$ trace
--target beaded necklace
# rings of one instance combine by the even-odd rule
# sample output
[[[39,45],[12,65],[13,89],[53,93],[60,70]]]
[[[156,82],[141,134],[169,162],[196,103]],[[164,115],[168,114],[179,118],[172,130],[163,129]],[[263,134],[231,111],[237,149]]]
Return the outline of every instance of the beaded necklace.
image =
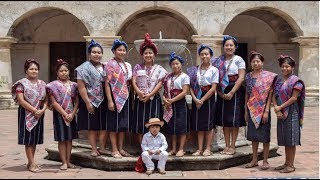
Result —
[[[123,65],[124,63],[125,71],[124,71],[122,67],[116,59],[117,64],[120,66],[120,67],[123,73],[125,74],[126,80],[128,79],[128,75],[129,75],[127,66],[124,60],[122,60]]]
[[[179,72],[179,73],[176,77],[174,73],[172,73],[170,86],[170,90],[172,90],[174,87],[174,81],[183,73]]]

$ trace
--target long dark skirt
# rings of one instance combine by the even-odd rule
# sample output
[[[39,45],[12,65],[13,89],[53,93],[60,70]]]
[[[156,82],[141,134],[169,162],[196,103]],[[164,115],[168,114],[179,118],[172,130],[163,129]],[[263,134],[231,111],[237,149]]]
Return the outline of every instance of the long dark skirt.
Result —
[[[150,100],[145,103],[136,98],[134,102],[134,108],[133,119],[132,132],[135,133],[144,134],[148,132],[148,130],[145,126],[145,123],[149,121],[150,118],[157,118],[162,119],[163,115],[163,108],[161,99],[159,94],[156,94],[153,99],[154,100]]]
[[[172,104],[173,110],[173,115],[168,124],[163,128],[166,128],[165,132],[170,135],[182,135],[187,133],[190,132],[190,114],[185,98],[182,99]]]
[[[105,130],[106,128],[106,122],[107,124],[106,115],[107,111],[106,96],[103,101],[97,109],[94,105],[94,114],[89,114],[85,103],[82,99],[80,95],[79,96],[79,102],[78,119],[78,123],[77,121],[78,126],[78,130]]]
[[[277,135],[278,145],[281,146],[292,146],[301,145],[300,139],[301,137],[301,133],[299,123],[298,112],[298,105],[299,104],[295,103],[291,105],[290,105],[289,109],[288,116],[285,120],[277,120]]]
[[[245,108],[244,110],[245,100],[245,92],[244,87],[241,86],[236,92],[233,96],[231,100],[225,100],[217,96],[217,100],[215,112],[216,118],[216,125],[226,127],[239,127],[246,126],[246,123],[244,117]],[[227,86],[225,90],[225,94],[226,94],[231,91],[235,84],[235,82],[230,82],[228,86]]]
[[[270,141],[271,122],[271,114],[269,111],[268,122],[265,124],[263,124],[261,120],[261,122],[257,130],[252,120],[250,115],[249,114],[248,116],[248,125],[247,136],[247,140],[256,142],[269,143]],[[249,111],[248,109],[248,115],[249,113]]]
[[[44,126],[43,124],[44,114],[43,115],[38,121],[39,121],[35,127],[29,132],[26,128],[26,123],[25,116],[26,118],[25,110],[26,109],[21,106],[19,106],[18,111],[18,144],[23,145],[30,145],[43,144],[43,140]]]
[[[54,135],[54,140],[57,141],[64,141],[68,140],[77,139],[78,137],[78,133],[76,129],[77,129],[76,117],[71,121],[70,126],[67,126],[64,121],[63,118],[59,112],[54,109],[53,112],[53,117]]]
[[[132,117],[133,111],[132,106],[133,102],[132,97],[132,93],[129,87],[129,97],[126,101],[120,113],[117,112],[117,110],[113,111],[107,110],[107,123],[106,130],[109,132],[129,132],[131,131],[132,123]],[[112,93],[111,92],[113,102],[114,102],[115,105],[115,101]]]
[[[199,110],[196,107],[196,105],[193,100],[192,102],[191,119],[191,131],[208,131],[213,129],[214,128],[215,128],[214,116],[215,106],[215,95],[213,94],[207,101],[203,102],[203,104]],[[203,97],[206,93],[207,92],[203,92],[201,97]]]

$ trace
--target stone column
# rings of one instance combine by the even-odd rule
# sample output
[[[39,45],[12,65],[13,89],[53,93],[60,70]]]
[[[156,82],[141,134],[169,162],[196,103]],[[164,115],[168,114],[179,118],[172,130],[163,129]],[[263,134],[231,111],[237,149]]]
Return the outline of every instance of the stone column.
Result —
[[[93,39],[101,45],[103,49],[103,56],[102,61],[105,62],[112,58],[114,56],[111,50],[111,48],[113,44],[114,40],[119,39],[121,39],[121,36],[84,36],[87,42],[87,47],[88,45],[92,39]]]
[[[16,43],[18,40],[12,37],[0,37],[0,109],[6,109],[15,108],[17,107],[14,102],[11,95],[12,78],[11,59],[10,48],[12,43]]]
[[[197,47],[198,49],[201,44],[205,44],[212,48],[214,52],[214,57],[217,57],[221,55],[223,50],[222,43],[223,39],[223,35],[192,35],[192,40],[197,43]],[[217,126],[214,137],[212,150],[215,151],[225,147],[225,143],[223,131],[222,127]],[[239,129],[239,134],[237,139],[236,146],[238,146],[247,145],[248,143],[246,140],[246,127],[243,127]],[[197,51],[197,59],[196,64],[200,64],[200,59]]]
[[[304,81],[306,88],[306,96],[305,105],[308,106],[318,106],[319,104],[319,37],[315,36],[311,37],[301,36],[290,39],[294,42],[299,43],[299,65],[298,76]]]

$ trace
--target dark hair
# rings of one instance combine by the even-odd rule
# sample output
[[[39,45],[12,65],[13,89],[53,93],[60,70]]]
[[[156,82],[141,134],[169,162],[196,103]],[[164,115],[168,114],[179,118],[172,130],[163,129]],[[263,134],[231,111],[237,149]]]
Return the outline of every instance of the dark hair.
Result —
[[[263,62],[264,62],[264,56],[263,58],[262,54],[259,53],[254,51],[251,51],[250,56],[250,60],[249,58],[250,63],[254,57],[257,56],[258,56],[259,59]]]
[[[290,56],[286,55],[280,55],[278,59],[280,68],[283,63],[288,63],[291,67],[295,67],[295,63],[296,64],[294,59]]]
[[[61,66],[64,65],[65,65],[68,70],[70,71],[70,67],[68,63],[65,61],[61,59],[58,59],[57,62],[56,68],[56,72],[58,72]]]
[[[208,49],[211,56],[213,56],[214,52],[213,54],[213,51],[209,46],[205,45],[201,45],[199,49],[198,50],[198,55],[200,55],[201,51],[205,49]]]
[[[118,39],[116,39],[113,43],[113,45],[111,49],[112,52],[122,45],[124,45],[127,52],[128,46],[126,43],[127,42],[122,41]]]
[[[92,48],[97,47],[98,47],[102,50],[101,51],[103,55],[103,50],[102,46],[98,43],[96,42],[92,39],[89,45],[88,46],[88,53],[90,54],[92,50]]]
[[[31,64],[35,64],[37,66],[38,70],[40,70],[40,66],[38,62],[36,60],[32,59],[27,59],[25,62],[24,66],[25,74],[26,72],[31,65]]]
[[[144,51],[148,48],[152,49],[153,52],[156,56],[158,52],[158,50],[155,44],[151,41],[150,36],[147,32],[145,35],[145,39],[143,43],[140,46],[140,50],[139,48],[140,55],[143,55]]]
[[[171,52],[170,55],[169,63],[171,66],[172,61],[176,60],[177,59],[182,65],[185,61],[185,59],[184,61],[182,57],[175,54],[175,52]]]
[[[238,46],[238,42],[236,38],[232,36],[228,35],[225,35],[223,38],[223,47],[225,45],[226,41],[231,39],[233,41],[236,48],[237,50]]]

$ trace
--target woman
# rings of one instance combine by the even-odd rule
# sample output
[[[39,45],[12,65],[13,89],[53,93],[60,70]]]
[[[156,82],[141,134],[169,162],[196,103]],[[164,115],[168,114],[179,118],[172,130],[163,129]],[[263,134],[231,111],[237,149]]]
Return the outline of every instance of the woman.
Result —
[[[275,85],[275,92],[273,98],[274,110],[277,116],[277,138],[279,146],[285,146],[285,163],[275,168],[275,170],[280,170],[280,173],[289,173],[295,171],[294,162],[295,154],[297,145],[301,145],[300,138],[301,140],[301,130],[303,123],[304,106],[305,94],[305,86],[303,81],[297,76],[293,75],[293,71],[295,67],[295,62],[293,58],[289,56],[285,55],[281,55],[278,60],[281,69],[282,77],[277,79]]]
[[[271,119],[270,107],[273,91],[273,84],[277,74],[267,71],[263,70],[264,58],[260,53],[252,51],[250,56],[250,60],[251,66],[253,71],[246,74],[246,88],[245,101],[246,105],[245,114],[245,119],[248,125],[247,140],[252,141],[252,145],[253,157],[251,162],[244,167],[246,168],[250,168],[258,166],[258,150],[259,142],[263,142],[263,164],[261,167],[262,170],[267,170],[270,166],[268,162],[270,141]]]
[[[112,153],[111,155],[115,158],[121,158],[122,156],[129,157],[132,155],[123,149],[123,144],[125,136],[125,133],[130,131],[131,120],[132,112],[131,101],[132,97],[130,97],[131,92],[131,88],[132,70],[131,65],[127,62],[125,62],[125,59],[128,46],[124,41],[115,40],[111,49],[114,55],[114,57],[108,61],[105,69],[107,76],[105,76],[105,81],[106,83],[105,88],[108,100],[108,121],[107,131],[110,132],[110,137],[112,148]]]
[[[38,62],[33,59],[29,59],[25,61],[24,67],[26,78],[21,79],[16,82],[12,87],[11,91],[14,101],[19,104],[18,113],[18,144],[25,145],[25,149],[26,155],[28,159],[27,167],[29,171],[34,172],[38,172],[42,169],[35,163],[34,157],[36,149],[36,144],[43,144],[43,124],[44,114],[47,107],[46,88],[45,90],[46,83],[38,78],[40,67]]]
[[[191,80],[191,85],[190,92],[192,97],[192,101],[191,130],[197,132],[198,140],[198,150],[191,155],[198,156],[200,155],[207,156],[211,155],[211,148],[213,137],[213,130],[215,127],[214,119],[215,101],[215,93],[217,85],[219,81],[219,72],[217,68],[211,65],[211,59],[213,55],[213,50],[209,46],[205,45],[201,45],[198,50],[198,54],[200,57],[201,63],[199,66],[190,68],[188,70],[188,74]],[[206,137],[206,147],[204,152],[203,147],[204,137]]]
[[[219,72],[219,82],[217,90],[218,95],[217,97],[216,110],[215,112],[217,120],[216,119],[216,124],[223,127],[223,129],[226,146],[221,153],[222,154],[232,155],[236,153],[235,146],[239,130],[239,127],[246,126],[245,120],[243,115],[244,113],[245,89],[241,86],[244,80],[245,72],[245,61],[241,57],[234,54],[238,44],[237,40],[234,37],[226,35],[228,36],[224,36],[223,43],[224,54],[213,60],[213,65],[218,68]],[[231,137],[231,145],[230,142],[230,135]]]
[[[163,67],[157,64],[154,64],[154,60],[158,50],[157,49],[156,45],[152,42],[148,33],[146,33],[144,43],[140,47],[140,54],[143,58],[143,62],[135,66],[133,70],[132,85],[136,93],[136,97],[134,103],[134,107],[133,124],[132,128],[134,133],[138,133],[138,140],[141,145],[143,135],[149,131],[145,127],[145,123],[147,123],[150,118],[162,118],[163,114],[162,102],[160,97],[159,92],[162,87],[162,81],[167,72]]]
[[[81,98],[79,98],[78,126],[78,130],[88,130],[88,136],[89,142],[91,146],[91,156],[96,157],[102,154],[110,154],[106,149],[106,142],[108,135],[106,131],[106,101],[104,89],[104,79],[105,73],[103,69],[104,65],[101,61],[103,53],[103,49],[100,44],[92,40],[88,47],[88,56],[89,60],[83,63],[75,69],[77,77],[78,90]],[[100,148],[98,151],[97,144],[97,139],[99,139]]]
[[[186,101],[185,97],[187,94],[189,89],[190,79],[188,75],[182,72],[182,65],[185,61],[181,57],[176,55],[174,51],[170,55],[169,63],[172,69],[172,72],[166,75],[163,81],[164,87],[164,95],[163,99],[164,103],[164,113],[163,118],[167,123],[167,134],[172,135],[172,148],[168,155],[176,155],[177,157],[181,157],[185,154],[184,150],[184,146],[186,141],[186,135],[189,131],[190,122],[189,117],[189,112]],[[179,147],[178,152],[176,151],[177,141],[177,136],[179,136]]]
[[[53,106],[53,114],[54,136],[54,140],[58,142],[58,146],[61,162],[62,160],[62,166],[60,166],[60,170],[67,170],[67,168],[75,168],[75,166],[70,163],[71,152],[72,148],[72,140],[78,138],[76,118],[75,117],[78,109],[79,97],[78,99],[77,83],[71,82],[69,77],[70,67],[68,63],[61,59],[58,59],[56,69],[57,76],[57,80],[51,82],[46,86],[49,97],[49,106]]]

